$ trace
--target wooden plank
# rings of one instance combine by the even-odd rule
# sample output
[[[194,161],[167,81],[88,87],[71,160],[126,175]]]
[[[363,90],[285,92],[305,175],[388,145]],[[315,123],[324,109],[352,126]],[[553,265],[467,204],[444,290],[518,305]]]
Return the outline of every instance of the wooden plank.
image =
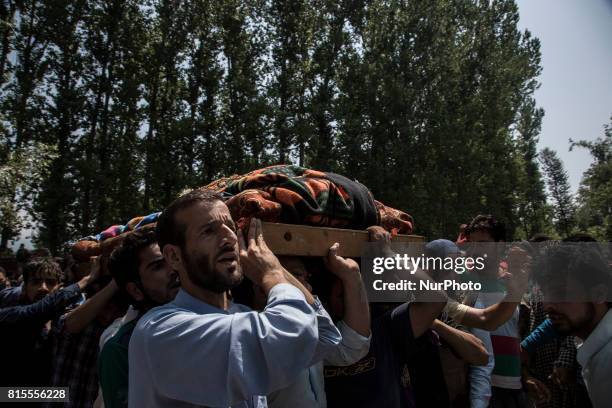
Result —
[[[368,232],[366,231],[287,224],[263,222],[263,234],[269,248],[277,255],[310,256],[325,256],[330,246],[337,242],[341,243],[340,255],[347,257],[361,257],[363,245],[368,242]],[[405,235],[399,234],[393,238],[392,242],[424,242],[424,237],[416,235]]]

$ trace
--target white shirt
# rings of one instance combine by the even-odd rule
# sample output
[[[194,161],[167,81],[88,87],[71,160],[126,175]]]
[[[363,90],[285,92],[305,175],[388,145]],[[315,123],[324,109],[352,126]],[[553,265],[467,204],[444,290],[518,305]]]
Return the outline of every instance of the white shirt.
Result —
[[[611,388],[612,382],[612,309],[610,309],[592,332],[582,344],[578,346],[577,359],[581,365],[583,375],[588,392],[594,408],[609,408],[612,403],[612,392]]]

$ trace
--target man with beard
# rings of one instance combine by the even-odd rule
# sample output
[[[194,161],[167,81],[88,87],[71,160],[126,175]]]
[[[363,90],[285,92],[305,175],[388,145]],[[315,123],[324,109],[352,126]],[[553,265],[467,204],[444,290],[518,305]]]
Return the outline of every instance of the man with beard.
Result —
[[[244,407],[263,408],[267,406],[265,395],[294,381],[303,370],[320,360],[341,341],[341,336],[322,307],[305,288],[282,267],[263,239],[261,221],[253,219],[250,224],[247,239],[236,229],[228,209],[218,194],[205,190],[195,190],[178,198],[160,215],[157,225],[158,241],[165,259],[180,275],[181,289],[172,303],[152,309],[140,319],[133,333],[129,348],[129,407]],[[259,313],[231,302],[227,292],[241,282],[244,274],[267,293],[268,302],[263,312]]]
[[[31,261],[25,267],[23,273],[23,287],[18,305],[0,309],[0,349],[9,351],[3,363],[3,368],[0,372],[0,385],[5,386],[39,386],[48,385],[50,381],[51,352],[48,340],[49,329],[46,324],[51,320],[63,314],[66,308],[82,297],[82,293],[94,278],[90,274],[79,281],[60,290],[60,282],[61,270],[58,264],[49,258],[39,258]]]
[[[110,339],[104,343],[100,353],[98,365],[99,379],[105,407],[109,408],[120,407],[127,407],[128,401],[128,347],[131,336],[140,316],[155,306],[166,304],[174,299],[180,286],[177,272],[173,270],[164,259],[157,243],[154,229],[148,228],[133,231],[112,254],[108,266],[110,272],[121,291],[129,298],[136,313],[129,313],[123,320],[123,324]]]
[[[610,380],[612,376],[612,315],[610,302],[612,282],[610,266],[599,251],[590,244],[575,244],[565,243],[547,249],[539,263],[537,280],[542,289],[544,297],[544,310],[548,315],[556,332],[565,335],[573,335],[584,341],[578,348],[577,358],[582,367],[582,374],[594,408],[610,407]]]

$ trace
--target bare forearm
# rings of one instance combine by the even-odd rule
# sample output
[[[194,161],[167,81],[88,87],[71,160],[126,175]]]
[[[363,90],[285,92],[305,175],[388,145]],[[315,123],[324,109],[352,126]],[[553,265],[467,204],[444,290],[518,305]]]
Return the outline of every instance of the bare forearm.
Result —
[[[463,318],[462,323],[468,327],[477,328],[490,331],[497,329],[511,318],[518,305],[518,302],[501,302],[483,309],[470,308]]]
[[[413,336],[417,338],[423,335],[431,327],[434,320],[439,316],[445,305],[443,302],[413,302],[410,306],[410,319]]]
[[[518,302],[501,302],[491,306],[485,310],[485,318],[488,322],[489,327],[493,330],[504,324],[506,322],[511,318],[519,304]]]
[[[432,327],[451,347],[463,360],[470,364],[479,365],[485,365],[488,361],[488,355],[482,343],[474,336],[451,327],[436,319],[433,324]]]
[[[360,276],[356,277],[356,278],[343,281],[344,293],[344,315],[343,319],[346,324],[362,336],[368,337],[370,334],[370,318],[368,301],[364,286]]]
[[[70,333],[76,333],[80,332],[92,322],[101,311],[105,308],[108,303],[117,292],[118,288],[114,280],[112,281],[92,297],[76,308],[67,314],[64,328]]]

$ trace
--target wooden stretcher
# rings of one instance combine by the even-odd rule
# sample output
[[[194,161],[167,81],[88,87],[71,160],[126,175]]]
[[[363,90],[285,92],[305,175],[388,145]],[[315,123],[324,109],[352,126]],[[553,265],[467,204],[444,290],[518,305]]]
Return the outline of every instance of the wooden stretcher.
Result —
[[[264,237],[268,246],[276,255],[305,256],[319,257],[326,256],[330,247],[336,242],[340,243],[339,256],[357,258],[362,256],[363,247],[368,241],[368,231],[289,224],[262,222]],[[120,235],[106,240],[101,243],[93,241],[81,242],[80,255],[74,258],[80,259],[79,266],[84,269],[89,268],[89,256],[98,256],[109,257],[114,248],[121,244],[122,240],[131,232],[127,232]],[[392,242],[424,242],[424,237],[416,235],[408,235],[398,234],[392,238]],[[153,228],[153,224],[144,228]],[[73,247],[73,256],[75,251]]]
[[[339,255],[346,257],[361,257],[364,244],[368,242],[368,231],[343,229],[276,223],[262,222],[264,238],[269,248],[277,255],[308,256],[322,257],[326,255],[330,247],[336,242],[340,243]],[[424,236],[398,234],[392,238],[392,242],[424,242]]]

